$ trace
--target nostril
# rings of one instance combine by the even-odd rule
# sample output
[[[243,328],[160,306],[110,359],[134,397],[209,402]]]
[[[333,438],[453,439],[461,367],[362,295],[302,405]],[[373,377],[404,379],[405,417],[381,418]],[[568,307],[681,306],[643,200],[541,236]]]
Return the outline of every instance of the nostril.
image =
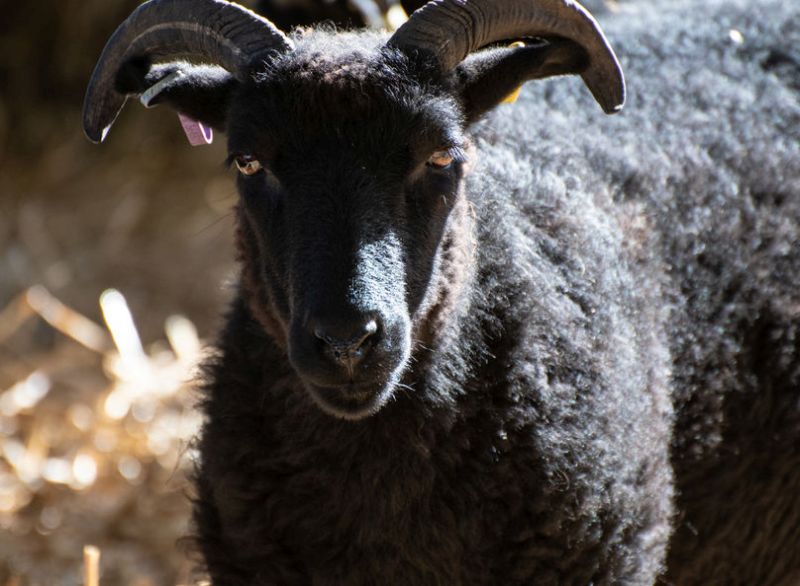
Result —
[[[346,326],[335,327],[319,323],[313,328],[314,336],[323,342],[325,346],[324,350],[338,361],[346,361],[351,362],[360,360],[363,356],[367,341],[379,331],[377,320],[371,319],[355,326],[351,323]]]

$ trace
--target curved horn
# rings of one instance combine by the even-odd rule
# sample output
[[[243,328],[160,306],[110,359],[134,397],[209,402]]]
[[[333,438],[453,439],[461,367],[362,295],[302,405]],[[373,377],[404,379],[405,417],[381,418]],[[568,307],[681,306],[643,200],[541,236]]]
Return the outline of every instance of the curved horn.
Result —
[[[622,108],[625,98],[624,77],[615,55],[596,21],[586,9],[573,0],[433,0],[409,16],[409,20],[397,30],[388,43],[406,53],[416,51],[434,54],[443,72],[451,70],[470,53],[493,42],[530,37],[558,36],[572,40],[584,48],[589,56],[589,65],[581,75],[593,95],[606,113],[614,113]]]
[[[293,49],[290,40],[269,21],[242,7],[224,0],[151,0],[139,6],[117,29],[107,43],[92,74],[84,101],[83,112],[84,131],[90,140],[97,143],[103,140],[128,97],[115,90],[115,78],[121,65],[133,57],[147,56],[153,59],[192,56],[220,65],[241,79],[246,74],[248,64],[257,56],[267,51],[287,51]]]

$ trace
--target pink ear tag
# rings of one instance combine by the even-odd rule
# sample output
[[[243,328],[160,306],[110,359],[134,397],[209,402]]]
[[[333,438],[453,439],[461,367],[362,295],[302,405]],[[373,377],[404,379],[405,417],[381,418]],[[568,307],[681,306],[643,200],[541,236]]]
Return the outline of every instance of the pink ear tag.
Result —
[[[197,146],[211,144],[213,140],[213,129],[194,119],[181,113],[178,113],[179,120],[189,142],[193,146]]]

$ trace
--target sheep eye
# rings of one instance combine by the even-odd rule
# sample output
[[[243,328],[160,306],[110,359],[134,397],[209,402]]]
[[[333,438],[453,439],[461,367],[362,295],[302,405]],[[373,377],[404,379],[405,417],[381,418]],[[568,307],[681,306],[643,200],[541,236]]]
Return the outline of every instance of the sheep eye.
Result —
[[[455,159],[449,150],[436,150],[427,161],[428,166],[438,169],[444,169],[450,166]]]
[[[234,160],[239,172],[247,176],[253,175],[262,169],[261,163],[254,157],[250,155],[237,155]]]

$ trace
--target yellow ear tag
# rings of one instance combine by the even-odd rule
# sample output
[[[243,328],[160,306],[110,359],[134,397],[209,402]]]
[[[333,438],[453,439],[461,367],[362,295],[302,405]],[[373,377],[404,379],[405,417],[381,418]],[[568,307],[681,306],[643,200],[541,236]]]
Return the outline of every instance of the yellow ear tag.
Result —
[[[503,99],[500,103],[507,104],[512,104],[516,102],[520,94],[522,86],[520,85]],[[508,48],[520,48],[525,46],[525,42],[518,41],[510,44]]]

